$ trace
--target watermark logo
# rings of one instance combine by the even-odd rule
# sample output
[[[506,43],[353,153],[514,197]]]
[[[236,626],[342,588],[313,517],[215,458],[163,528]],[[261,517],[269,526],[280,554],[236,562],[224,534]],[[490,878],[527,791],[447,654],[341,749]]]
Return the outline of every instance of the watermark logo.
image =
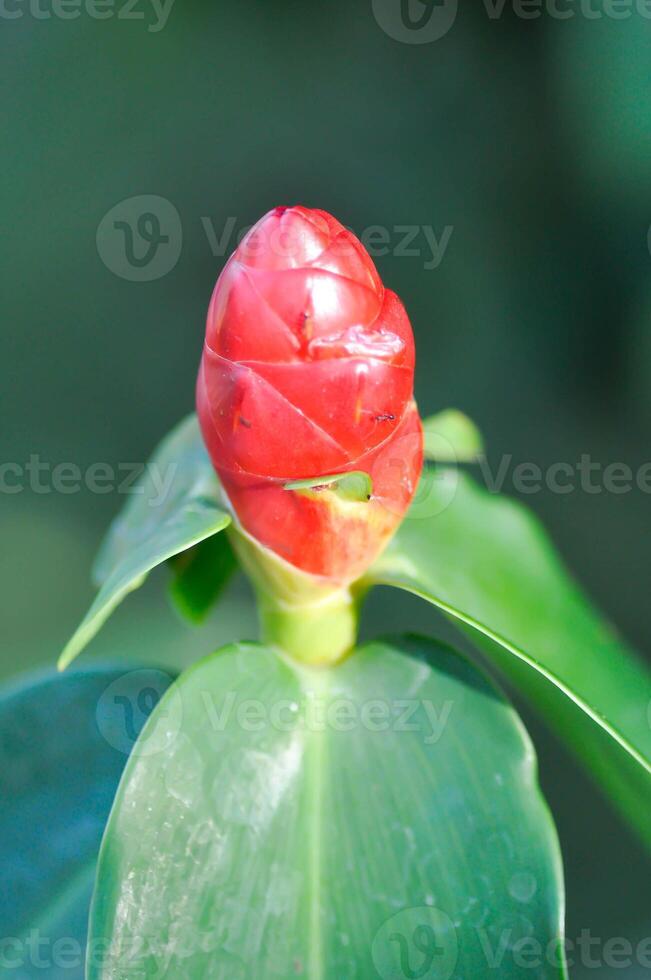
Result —
[[[97,249],[101,259],[107,268],[116,275],[129,281],[144,282],[162,278],[176,266],[181,253],[183,236],[181,219],[177,210],[169,200],[157,195],[138,195],[121,201],[108,211],[98,226],[96,238]]]
[[[407,224],[397,224],[385,226],[375,224],[359,230],[348,227],[349,231],[356,236],[372,258],[382,257],[390,255],[396,258],[421,258],[423,268],[427,271],[438,269],[447,251],[454,229],[453,225],[444,225],[438,230],[431,225]],[[254,259],[262,245],[282,258],[290,258],[296,248],[302,249],[300,238],[282,233],[272,234],[261,239],[255,235],[249,236],[252,226],[248,225],[238,228],[237,217],[229,216],[221,227],[209,216],[202,216],[200,220],[213,257],[224,257],[237,246],[241,247],[245,256]],[[331,246],[331,253],[340,257],[355,255],[355,246],[348,241],[339,240]]]
[[[372,0],[372,10],[377,23],[388,36],[397,41],[409,44],[427,44],[438,40],[449,32],[457,18],[458,0]]]
[[[500,20],[504,16],[514,17],[525,22],[543,18],[563,22],[581,18],[586,21],[599,21],[604,19],[616,21],[628,20],[636,16],[645,21],[651,19],[651,0],[483,0],[481,5],[485,14],[490,21]],[[456,19],[458,0],[372,0],[372,8],[375,19],[383,31],[394,40],[408,44],[426,44],[440,39],[450,31]]]
[[[100,258],[108,269],[121,278],[137,282],[143,282],[161,278],[173,269],[179,260],[183,243],[182,223],[178,211],[170,201],[157,195],[139,195],[119,202],[102,218],[97,231],[97,247]],[[349,229],[360,241],[372,258],[385,257],[419,259],[425,271],[437,270],[446,256],[455,226],[447,224],[435,229],[433,225],[395,224],[391,226],[370,225],[358,231]],[[228,216],[222,224],[208,215],[201,215],[199,221],[207,245],[213,258],[224,258],[237,247],[252,261],[262,246],[282,258],[290,258],[299,241],[286,233],[272,234],[263,238],[251,233],[252,224],[240,224],[236,216]],[[332,244],[332,254],[342,258],[356,254],[356,246],[346,239]]]
[[[170,676],[162,671],[154,669],[143,669],[127,672],[112,682],[105,690],[99,699],[96,710],[96,721],[100,732],[108,744],[124,755],[135,753],[139,756],[150,756],[170,748],[179,734],[182,722],[182,699],[174,690],[170,691],[164,706],[157,714],[156,722],[141,734],[146,721],[157,706],[170,684]]]
[[[384,922],[376,934],[372,946],[372,956],[375,967],[382,980],[448,980],[453,975],[458,957],[458,938],[452,922],[446,914],[430,905],[403,910]]]
[[[377,698],[360,701],[345,697],[325,698],[309,690],[300,700],[282,699],[267,703],[257,699],[239,699],[235,691],[224,692],[217,699],[211,691],[201,691],[200,697],[212,732],[222,732],[234,728],[251,733],[276,732],[346,733],[363,730],[372,734],[391,733],[411,733],[419,737],[428,746],[437,745],[444,735],[454,707],[454,702],[447,699],[436,705],[431,700],[410,698],[386,700]]]

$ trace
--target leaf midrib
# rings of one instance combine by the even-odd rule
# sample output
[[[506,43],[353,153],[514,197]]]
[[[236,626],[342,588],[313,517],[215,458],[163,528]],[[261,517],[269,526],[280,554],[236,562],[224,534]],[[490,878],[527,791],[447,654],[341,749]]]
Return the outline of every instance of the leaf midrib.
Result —
[[[322,930],[321,902],[323,823],[323,791],[325,780],[326,752],[326,739],[327,731],[320,731],[315,728],[312,732],[308,731],[309,759],[309,789],[307,795],[307,804],[309,809],[308,856],[309,880],[309,918],[308,973],[309,980],[325,980],[325,971]],[[328,674],[326,670],[313,669],[306,673],[301,670],[302,679],[301,684],[303,693],[312,692],[318,697],[324,698],[328,689]],[[305,684],[309,680],[309,689]]]

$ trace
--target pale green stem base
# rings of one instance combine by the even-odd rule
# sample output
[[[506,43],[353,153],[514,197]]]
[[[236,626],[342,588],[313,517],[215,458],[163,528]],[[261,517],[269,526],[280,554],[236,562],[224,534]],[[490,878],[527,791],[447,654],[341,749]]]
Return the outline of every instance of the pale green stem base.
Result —
[[[313,665],[329,665],[337,662],[354,646],[357,634],[358,620],[357,606],[347,589],[329,596],[321,602],[296,606],[290,605],[263,593],[258,593],[262,638],[263,642],[276,646],[301,663]]]
[[[294,659],[304,664],[326,666],[341,660],[355,645],[357,633],[360,597],[348,588],[302,571],[261,546],[236,524],[228,532],[244,569],[253,583],[257,598],[263,641],[278,648]]]

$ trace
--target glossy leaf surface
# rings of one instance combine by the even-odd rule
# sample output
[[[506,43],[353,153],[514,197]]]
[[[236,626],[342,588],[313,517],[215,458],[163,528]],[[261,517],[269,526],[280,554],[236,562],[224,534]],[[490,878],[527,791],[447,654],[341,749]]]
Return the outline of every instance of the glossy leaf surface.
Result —
[[[228,647],[184,673],[153,715],[125,771],[102,848],[91,920],[92,939],[109,941],[107,955],[88,964],[90,979],[153,975],[162,980],[240,980],[303,977],[315,980],[482,977],[494,971],[502,978],[553,978],[564,974],[546,955],[558,936],[563,904],[560,862],[554,828],[537,786],[533,749],[515,713],[483,675],[456,653],[430,640],[411,638],[370,644],[328,671],[299,668],[263,647],[251,644]],[[536,970],[523,951],[526,940],[541,952]]]
[[[648,712],[651,701],[651,674],[591,607],[562,564],[539,523],[521,504],[485,491],[454,469],[426,472],[410,514],[380,560],[371,568],[370,581],[402,587],[429,600],[465,627],[470,627],[473,638],[516,685],[529,695],[554,728],[585,761],[640,832],[651,842],[651,729]]]
[[[133,495],[110,529],[95,566],[94,577],[100,588],[97,597],[60,657],[59,665],[62,670],[79,654],[126,595],[140,586],[153,568],[226,527],[231,520],[221,501],[219,484],[204,448],[195,416],[190,416],[177,426],[163,441],[147,465],[142,481],[133,490]]]
[[[71,672],[65,676],[45,674],[7,690],[0,698],[0,933],[3,938],[0,977],[46,976],[52,980],[78,980],[82,977],[88,914],[99,844],[124,764],[143,723],[172,680],[167,673],[155,669],[127,670],[123,667]]]

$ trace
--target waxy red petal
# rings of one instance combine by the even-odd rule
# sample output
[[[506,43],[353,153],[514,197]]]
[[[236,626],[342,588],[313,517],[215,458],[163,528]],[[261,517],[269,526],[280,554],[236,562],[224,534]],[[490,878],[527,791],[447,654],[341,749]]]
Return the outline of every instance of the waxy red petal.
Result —
[[[251,366],[259,376],[264,378],[304,415],[335,440],[346,453],[346,462],[353,460],[388,438],[398,426],[404,411],[412,396],[413,376],[408,369],[379,361],[359,357],[355,358],[321,360],[310,365],[310,384],[305,384],[305,364],[268,364],[253,362]]]
[[[348,461],[343,449],[311,419],[307,417],[257,372],[250,367],[232,362],[206,351],[204,355],[200,414],[206,433],[205,416],[208,411],[210,422],[209,429],[216,437],[215,449],[219,453],[217,465],[246,471],[271,478],[290,480],[314,472],[326,473],[338,469]]]
[[[324,490],[316,499],[286,490],[280,484],[251,475],[220,470],[222,482],[241,523],[257,541],[291,563],[306,571],[344,583],[360,576],[400,522],[414,494],[422,466],[422,435],[417,411],[412,404],[394,440],[389,440],[359,461],[373,480],[373,495],[371,501],[352,505],[340,503],[335,496]],[[359,469],[358,463],[347,466],[347,470]]]
[[[345,583],[361,575],[395,529],[413,497],[422,464],[422,432],[413,400],[414,343],[408,317],[397,295],[384,288],[370,256],[353,234],[327,212],[297,207],[275,209],[258,222],[231,257],[215,287],[208,314],[205,348],[197,388],[197,406],[205,442],[241,525],[262,544],[301,569]],[[314,498],[283,489],[284,481],[309,479],[357,469],[370,473],[374,491],[370,502],[343,502],[328,490]]]

